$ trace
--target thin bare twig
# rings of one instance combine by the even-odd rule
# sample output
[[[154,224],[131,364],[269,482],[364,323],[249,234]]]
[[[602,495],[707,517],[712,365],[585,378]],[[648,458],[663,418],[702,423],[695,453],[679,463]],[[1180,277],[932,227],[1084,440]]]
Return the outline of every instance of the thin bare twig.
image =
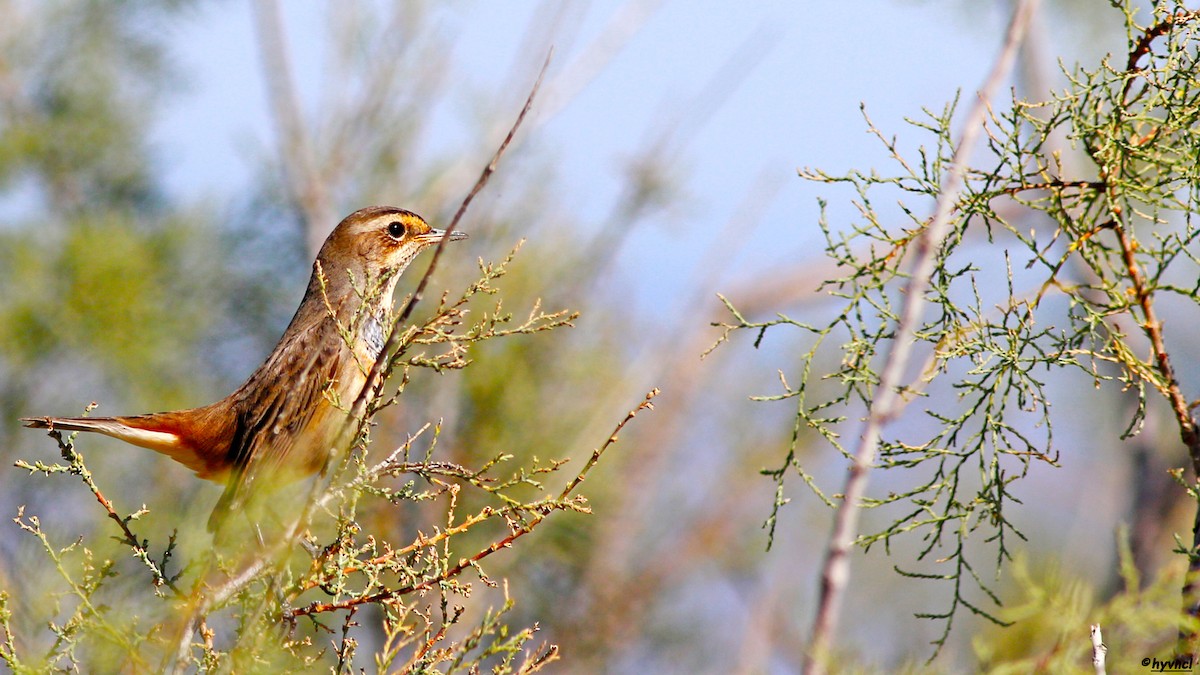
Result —
[[[1105,663],[1106,659],[1107,647],[1103,642],[1101,628],[1101,624],[1092,624],[1090,627],[1090,635],[1093,653],[1093,667],[1096,675],[1106,675],[1106,667]]]
[[[1036,9],[1039,0],[1021,0],[1014,9],[1003,46],[964,123],[962,135],[937,199],[933,216],[916,243],[916,252],[900,318],[854,458],[849,468],[842,501],[835,513],[835,520],[822,570],[818,607],[804,664],[805,673],[818,674],[826,672],[830,648],[837,625],[849,574],[849,552],[857,536],[860,511],[870,469],[874,462],[883,426],[898,416],[905,404],[897,392],[912,352],[914,333],[923,312],[924,296],[935,268],[937,253],[950,227],[950,217],[963,187],[968,160],[985,122],[992,94],[1009,73],[1028,24]]]
[[[487,183],[531,108],[554,54],[552,49],[547,55],[540,72],[515,122],[448,224],[442,238],[434,249],[432,261],[403,309],[395,320],[385,345],[372,367],[363,389],[350,411],[351,420],[361,418],[365,412],[367,403],[382,384],[382,373],[390,355],[398,348],[405,333],[404,326],[422,297],[447,242],[472,201]]]

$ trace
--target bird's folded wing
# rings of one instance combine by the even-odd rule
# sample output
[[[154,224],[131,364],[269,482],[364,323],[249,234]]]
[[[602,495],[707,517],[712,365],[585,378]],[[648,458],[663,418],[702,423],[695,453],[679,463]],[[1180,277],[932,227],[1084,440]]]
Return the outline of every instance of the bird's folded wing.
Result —
[[[325,453],[329,448],[318,447],[328,442],[322,429],[307,429],[320,407],[333,405],[324,399],[324,392],[341,368],[341,361],[349,357],[349,350],[336,340],[296,341],[295,348],[278,351],[238,393],[242,398],[236,402],[237,418],[230,451],[232,466],[228,484],[209,521],[209,530],[214,531],[226,514],[241,509],[259,484],[273,480],[283,482],[296,479],[299,475],[279,475],[289,453]],[[312,457],[292,457],[286,464],[286,469],[297,470]],[[273,382],[258,382],[259,376],[275,378]],[[325,345],[315,349],[307,348],[311,344]],[[268,491],[275,486],[261,485]]]

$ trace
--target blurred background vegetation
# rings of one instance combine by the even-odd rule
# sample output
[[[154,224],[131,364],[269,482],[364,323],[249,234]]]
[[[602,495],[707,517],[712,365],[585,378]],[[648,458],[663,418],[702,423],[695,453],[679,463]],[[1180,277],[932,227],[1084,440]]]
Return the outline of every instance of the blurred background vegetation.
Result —
[[[103,548],[106,534],[90,494],[13,469],[12,460],[53,457],[51,441],[16,425],[17,416],[77,413],[92,400],[108,415],[210,403],[240,383],[274,344],[299,300],[315,248],[341,216],[367,204],[395,204],[444,224],[512,121],[551,43],[555,59],[533,119],[464,224],[472,239],[444,255],[434,286],[455,289],[474,278],[475,258],[499,259],[520,239],[528,240],[500,287],[514,311],[535,301],[582,311],[576,329],[487,343],[463,373],[417,373],[398,410],[384,415],[376,440],[393,445],[430,419],[445,421],[438,450],[447,459],[478,460],[501,452],[582,462],[650,386],[663,388],[657,412],[639,419],[584,487],[596,515],[560,517],[490,562],[517,601],[514,623],[540,625],[539,638],[561,645],[565,672],[794,672],[800,662],[830,513],[801,486],[792,485],[772,550],[760,525],[770,513],[774,484],[758,471],[777,464],[788,444],[793,411],[746,400],[769,387],[798,344],[774,337],[756,351],[746,336],[700,360],[715,338],[721,290],[747,315],[824,310],[814,290],[831,269],[818,254],[814,195],[824,194],[794,178],[795,166],[851,165],[836,149],[870,145],[818,126],[790,129],[813,152],[753,158],[762,172],[727,173],[745,163],[704,152],[712,137],[754,127],[754,117],[722,118],[726,102],[740,110],[799,104],[866,128],[812,73],[827,58],[901,84],[914,108],[885,107],[881,127],[953,97],[943,82],[924,92],[925,70],[915,44],[945,37],[952,53],[982,65],[991,57],[1008,3],[950,3],[957,15],[922,3],[895,3],[887,9],[928,22],[928,34],[896,36],[915,60],[862,65],[863,54],[818,53],[788,69],[769,68],[771,97],[742,103],[733,94],[762,76],[761,60],[783,43],[802,43],[813,29],[838,34],[842,47],[879,41],[884,22],[854,26],[854,12],[809,21],[803,9],[763,10],[746,33],[704,47],[718,56],[711,68],[691,62],[680,41],[656,34],[662,14],[682,11],[665,2],[541,3],[495,33],[488,3],[338,2],[298,10],[284,3],[183,0],[0,1],[0,431],[6,468],[0,468],[0,513],[10,516],[23,504],[65,545],[77,537]],[[1116,423],[1087,413],[1123,405],[1118,394],[1085,392],[1060,407],[1064,467],[1030,479],[1017,519],[1029,537],[1018,575],[1000,585],[1019,628],[998,631],[966,616],[935,665],[950,670],[1086,646],[1086,624],[1117,602],[1141,612],[1127,592],[1141,586],[1170,600],[1176,585],[1159,577],[1174,533],[1187,530],[1186,500],[1163,470],[1181,461],[1153,424],[1139,439],[1120,445]],[[156,136],[199,76],[181,53],[251,53],[228,77],[257,82],[260,98],[223,100],[223,107],[261,111],[237,165],[207,169],[241,177],[238,189],[190,191],[172,183],[173,147]],[[894,575],[884,550],[857,558],[841,643],[850,662],[881,670],[922,663],[941,629],[911,616],[937,607],[940,593]],[[160,542],[178,525],[184,552],[208,545],[202,524],[220,491],[154,454],[91,437],[80,445],[102,485],[119,486],[120,510],[149,507],[144,533]],[[1053,59],[1121,48],[1121,20],[1085,2],[1048,3],[1024,54],[1017,86],[1037,95],[1060,81]],[[57,582],[40,549],[5,519],[0,525],[0,587],[9,593],[16,640],[28,649],[46,648]],[[689,74],[675,90],[654,92],[657,114],[627,119],[625,102],[587,94],[606,71],[631,81],[674,68]],[[564,127],[557,121],[572,105],[588,109],[574,121],[612,120],[636,150],[607,149],[590,126]],[[220,110],[202,109],[166,128],[203,139],[224,131]],[[572,139],[591,148],[609,173],[603,185],[565,160]],[[502,62],[483,83],[454,40],[469,41],[475,59]],[[842,465],[815,455],[810,464],[818,478],[837,484]],[[850,99],[877,103],[872,84],[844,81]],[[1125,568],[1118,564],[1116,524],[1132,526]],[[1063,631],[1034,641],[1019,630],[1040,621]],[[683,16],[719,23],[721,10],[687,6]],[[481,588],[468,601],[476,610],[499,603],[499,595]],[[137,563],[116,545],[98,555],[115,557],[136,579]],[[659,58],[647,58],[638,41],[661,41]],[[226,12],[236,24],[250,32],[220,32]],[[1077,625],[1063,625],[1063,601]]]

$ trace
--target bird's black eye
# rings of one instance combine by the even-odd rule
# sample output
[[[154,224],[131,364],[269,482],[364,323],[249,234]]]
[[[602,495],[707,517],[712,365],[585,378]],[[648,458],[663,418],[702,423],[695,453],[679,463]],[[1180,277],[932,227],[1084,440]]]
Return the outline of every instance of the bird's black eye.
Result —
[[[405,234],[405,229],[403,224],[398,221],[392,221],[388,226],[388,232],[390,236],[399,239]]]

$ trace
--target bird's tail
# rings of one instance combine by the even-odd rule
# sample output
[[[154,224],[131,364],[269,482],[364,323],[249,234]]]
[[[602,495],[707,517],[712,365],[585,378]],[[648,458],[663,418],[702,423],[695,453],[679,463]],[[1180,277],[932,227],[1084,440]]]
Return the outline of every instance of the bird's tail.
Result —
[[[223,481],[227,466],[221,461],[225,450],[208,434],[195,432],[197,425],[184,423],[197,411],[180,411],[121,417],[98,417],[76,418],[42,417],[19,418],[25,427],[70,432],[79,431],[100,433],[140,447],[147,448],[166,455],[195,471],[200,478]]]
[[[132,417],[59,418],[53,417],[20,418],[25,427],[63,431],[79,431],[100,433],[139,446],[162,452],[166,452],[177,447],[180,441],[179,434],[162,429],[156,419],[157,415],[145,415]]]
[[[121,426],[117,419],[109,417],[83,418],[34,417],[36,418],[20,418],[20,422],[27,428],[56,430],[61,431],[81,431],[96,432],[116,436],[121,432]]]

